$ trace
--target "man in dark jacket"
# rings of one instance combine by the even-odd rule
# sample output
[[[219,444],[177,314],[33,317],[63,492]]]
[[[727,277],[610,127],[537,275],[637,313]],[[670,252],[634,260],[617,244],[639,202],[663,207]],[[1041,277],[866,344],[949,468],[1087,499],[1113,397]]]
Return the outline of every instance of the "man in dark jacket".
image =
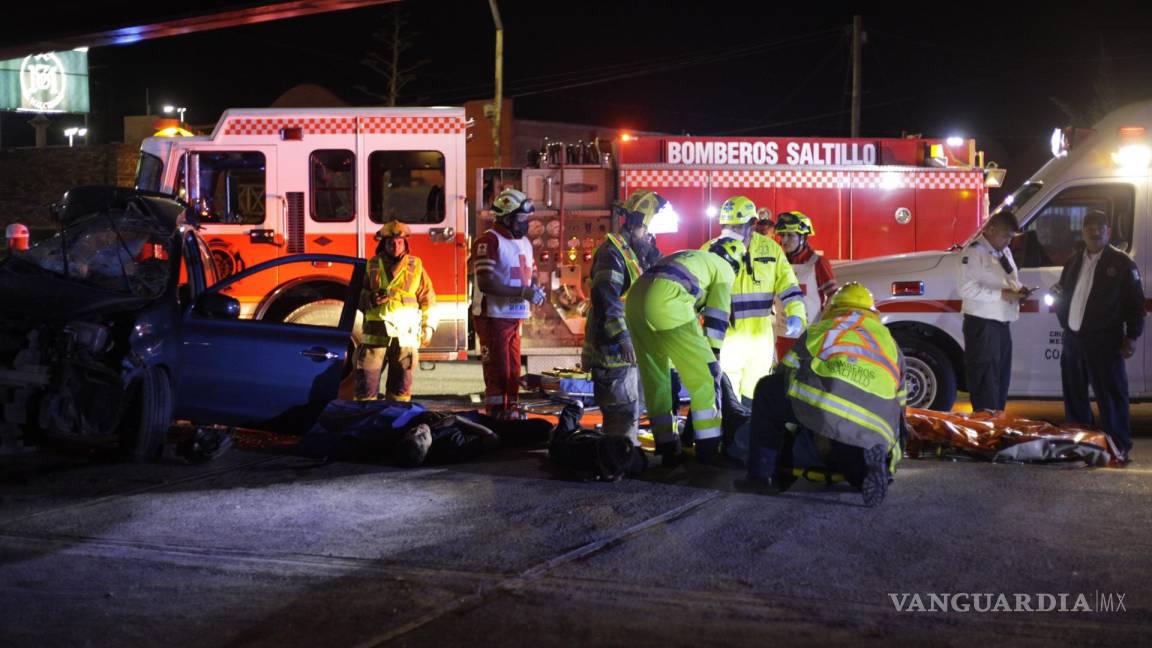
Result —
[[[1066,419],[1081,423],[1094,425],[1088,391],[1089,384],[1096,396],[1102,427],[1113,443],[1117,460],[1122,464],[1128,463],[1132,443],[1129,422],[1129,395],[1125,361],[1135,355],[1138,339],[1143,330],[1145,313],[1143,288],[1139,270],[1133,260],[1120,250],[1109,245],[1111,230],[1108,216],[1102,211],[1092,210],[1085,216],[1082,233],[1085,249],[1071,258],[1064,267],[1059,282],[1052,291],[1058,295],[1057,317],[1063,328],[1061,366]]]
[[[591,273],[591,303],[586,319],[585,339],[582,354],[582,366],[592,374],[595,400],[602,413],[604,434],[627,437],[635,445],[639,445],[638,434],[640,403],[636,354],[624,318],[624,300],[629,288],[650,264],[651,250],[659,259],[654,243],[649,242],[647,227],[667,204],[667,200],[652,191],[643,189],[633,193],[624,203],[616,206],[616,214],[621,218],[620,233],[609,233],[595,253]]]

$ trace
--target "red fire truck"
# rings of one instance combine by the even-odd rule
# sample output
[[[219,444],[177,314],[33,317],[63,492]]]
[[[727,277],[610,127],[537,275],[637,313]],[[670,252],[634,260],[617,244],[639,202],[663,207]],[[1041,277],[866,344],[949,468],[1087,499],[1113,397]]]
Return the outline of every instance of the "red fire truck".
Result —
[[[467,121],[462,108],[349,108],[345,109],[245,109],[225,111],[210,136],[145,139],[136,182],[137,188],[174,193],[195,202],[201,211],[202,235],[209,245],[220,275],[228,276],[249,266],[282,255],[317,252],[364,256],[375,250],[373,237],[382,222],[398,219],[412,229],[411,252],[423,259],[437,293],[440,326],[423,360],[462,360],[467,354],[467,214],[464,176]],[[345,283],[328,267],[311,267],[307,272],[282,270],[273,280],[239,282],[231,294],[242,302],[242,317],[304,323],[337,319]]]
[[[536,251],[541,283],[552,288],[550,298],[525,325],[523,345],[530,371],[574,364],[582,338],[588,272],[593,250],[611,226],[610,203],[638,189],[653,189],[671,201],[674,214],[651,227],[663,252],[696,247],[719,233],[718,206],[731,195],[745,195],[774,214],[799,209],[812,218],[817,234],[811,243],[830,260],[861,259],[891,254],[944,249],[967,238],[988,212],[988,187],[999,186],[1005,171],[985,168],[973,140],[672,137],[622,135],[614,145],[615,169],[602,164],[567,164],[590,161],[580,150],[540,156],[538,169],[481,169],[478,173],[479,224],[483,225],[491,197],[506,185],[524,189],[538,205],[529,234]]]

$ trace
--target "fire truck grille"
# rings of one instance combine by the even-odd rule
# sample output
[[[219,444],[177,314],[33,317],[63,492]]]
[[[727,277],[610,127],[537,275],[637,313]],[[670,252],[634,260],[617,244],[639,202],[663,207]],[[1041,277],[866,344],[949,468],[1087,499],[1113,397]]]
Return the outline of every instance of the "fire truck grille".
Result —
[[[305,213],[303,192],[287,192],[286,196],[287,204],[287,253],[292,254],[304,253],[304,219]]]

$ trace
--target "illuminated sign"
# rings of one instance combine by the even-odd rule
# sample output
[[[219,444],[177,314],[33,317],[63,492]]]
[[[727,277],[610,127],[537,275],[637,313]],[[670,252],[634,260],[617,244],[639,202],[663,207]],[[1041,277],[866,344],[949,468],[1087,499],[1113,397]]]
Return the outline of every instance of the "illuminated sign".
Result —
[[[23,58],[0,61],[0,110],[45,112],[85,113],[89,111],[88,65],[87,51],[74,50],[62,52],[52,52],[30,55]]]
[[[804,140],[776,139],[733,139],[681,140],[669,139],[664,142],[663,160],[667,163],[724,166],[730,165],[749,166],[774,165],[801,166],[861,166],[877,164],[877,147],[875,143],[864,143],[857,141],[834,141],[814,139]]]

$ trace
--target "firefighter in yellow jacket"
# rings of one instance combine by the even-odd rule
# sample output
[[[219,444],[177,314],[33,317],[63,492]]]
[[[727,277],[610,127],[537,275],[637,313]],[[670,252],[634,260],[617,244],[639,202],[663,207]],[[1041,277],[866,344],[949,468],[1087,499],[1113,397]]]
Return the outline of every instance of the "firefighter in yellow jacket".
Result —
[[[684,250],[663,257],[637,279],[630,289],[625,307],[625,319],[635,350],[648,413],[657,452],[668,466],[678,460],[681,449],[670,370],[676,368],[691,397],[691,415],[694,428],[697,459],[707,462],[717,454],[722,434],[718,396],[719,367],[717,359],[728,327],[732,282],[745,251],[743,243],[734,239],[723,239],[712,246],[710,251]]]
[[[865,505],[876,506],[884,499],[895,463],[902,457],[901,434],[906,396],[903,380],[905,366],[902,351],[876,313],[872,294],[861,284],[850,282],[838,290],[830,300],[820,320],[808,327],[782,361],[783,370],[761,380],[757,387],[753,407],[747,479],[737,484],[740,489],[771,493],[785,491],[793,482],[792,431],[796,424],[832,440],[833,452],[847,459],[841,467],[849,481],[861,489]]]
[[[369,259],[359,306],[365,315],[361,342],[355,353],[355,395],[358,400],[369,400],[382,397],[388,400],[407,401],[411,399],[413,368],[417,361],[417,349],[431,341],[437,322],[432,310],[436,299],[432,283],[419,258],[410,254],[408,244],[409,228],[401,222],[391,221],[382,226],[375,237],[378,242],[375,256]],[[382,394],[379,389],[381,378],[385,368],[387,372],[386,389]]]
[[[720,237],[706,243],[701,249],[706,249],[718,240],[735,239],[745,244],[747,252],[740,264],[732,289],[731,326],[720,356],[720,364],[735,390],[746,404],[751,403],[758,380],[771,372],[774,362],[773,302],[778,296],[784,308],[789,335],[798,336],[806,324],[803,296],[793,269],[780,245],[772,239],[753,230],[759,220],[756,205],[746,196],[734,196],[725,201],[720,210],[719,221],[722,228]]]

